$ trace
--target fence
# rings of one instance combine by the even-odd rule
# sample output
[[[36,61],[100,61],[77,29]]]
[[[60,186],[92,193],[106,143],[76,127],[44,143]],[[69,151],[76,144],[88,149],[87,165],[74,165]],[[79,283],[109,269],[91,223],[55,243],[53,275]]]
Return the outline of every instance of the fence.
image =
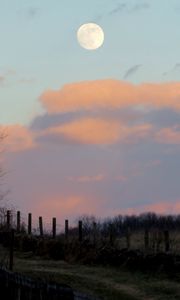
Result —
[[[11,211],[7,210],[5,217],[5,220],[3,224],[1,224],[0,237],[0,244],[7,243],[8,255],[8,263],[5,268],[3,262],[1,262],[0,273],[0,299],[3,300],[65,300],[98,300],[89,296],[73,290],[71,287],[54,283],[49,283],[42,281],[37,281],[30,278],[24,275],[17,273],[13,273],[14,255],[14,250],[15,234],[21,234],[21,213],[22,212],[18,211],[16,217],[16,222],[13,222],[12,217]],[[26,233],[28,236],[32,236],[32,215],[33,214],[29,213],[27,223],[28,224]],[[52,234],[51,238],[56,239],[57,237],[56,218],[52,218]],[[39,217],[39,234],[40,238],[44,238],[43,222],[43,218]],[[69,221],[65,219],[65,238],[67,242],[69,233]],[[83,222],[79,221],[79,241],[81,242],[83,237],[82,232],[82,223]]]
[[[69,287],[65,287],[55,284],[42,282],[38,282],[19,274],[10,272],[4,269],[0,269],[0,289],[5,296],[4,299],[21,300],[50,300],[66,299],[83,300],[95,300],[90,297],[73,290]],[[7,211],[4,224],[2,224],[2,231],[0,231],[0,243],[1,241],[1,235],[9,236],[9,241],[8,245],[9,249],[9,269],[13,271],[13,262],[14,236],[18,239],[21,238],[22,226],[20,210],[18,211],[13,221],[11,212]],[[87,252],[92,249],[97,249],[96,244],[99,240],[100,236],[98,232],[98,224],[95,222],[92,223],[91,230],[92,244],[94,248],[91,248],[91,244],[86,243],[87,237],[84,228],[86,224],[81,220],[79,220],[78,225],[75,232],[76,240],[75,246],[79,247],[79,252],[80,256],[84,255],[86,248]],[[160,231],[156,230],[150,230],[146,228],[143,233],[143,237],[141,236],[144,252],[148,252],[150,248],[151,238],[152,237],[157,240],[157,243],[152,245],[154,248],[156,245],[156,250],[159,249],[159,239],[163,244],[163,249],[167,254],[171,249],[170,232],[167,230]],[[110,223],[109,230],[106,239],[106,245],[111,248],[105,248],[102,242],[100,252],[101,263],[105,257],[105,260],[114,257],[115,253],[113,249],[117,238],[114,228]],[[36,241],[41,242],[52,241],[57,247],[58,243],[57,225],[56,218],[52,218],[52,231],[46,240],[42,215],[39,218],[39,239],[36,234]],[[65,220],[63,236],[64,246],[70,245],[71,249],[71,242],[70,238],[74,229],[69,229],[69,221]],[[132,241],[133,233],[130,228],[126,228],[126,230],[123,234],[125,245],[127,250],[131,250],[133,242]],[[33,238],[32,221],[32,214],[29,212],[27,222],[27,228],[24,236],[31,240]],[[125,260],[129,259],[129,253],[125,254],[122,250],[121,252],[115,252],[121,254],[118,258]],[[67,251],[68,247],[64,247],[64,251]],[[128,251],[133,255],[135,254]],[[117,258],[116,254],[115,261]]]
[[[170,250],[170,234],[169,230],[162,230],[164,231],[145,229],[144,232],[144,249],[147,250],[150,248],[150,233],[153,237],[153,243],[152,248],[158,250],[159,244],[164,244],[164,251],[167,252]],[[7,230],[10,230],[12,227],[19,234],[21,230],[21,212],[17,211],[16,215],[13,223],[11,211],[8,210],[5,217],[5,223],[4,225]],[[76,235],[78,235],[78,239],[81,244],[86,236],[84,229],[84,225],[82,221],[83,220],[79,220],[78,227],[76,231]],[[132,245],[132,233],[129,227],[124,233],[125,241],[125,245],[127,249],[130,249]],[[112,246],[117,236],[113,226],[109,223],[109,229],[107,238]],[[72,235],[73,230],[69,228],[69,220],[66,219],[64,225],[64,232],[60,233],[63,234],[66,241],[68,241],[71,232]],[[54,239],[58,238],[57,237],[57,221],[55,217],[53,217],[51,227],[52,228],[50,236]],[[95,244],[97,240],[98,233],[97,226],[96,222],[93,222],[91,230],[91,236],[94,243]],[[44,231],[43,217],[41,215],[38,219],[39,227],[39,235],[42,239],[45,236]],[[26,231],[28,235],[32,235],[32,215],[33,214],[29,213],[27,223],[27,231]]]
[[[1,300],[59,300],[98,300],[96,299],[72,290],[69,286],[62,285],[54,283],[48,283],[44,282],[36,281],[28,277],[18,273],[14,273],[6,270],[7,269],[0,268],[0,284]]]

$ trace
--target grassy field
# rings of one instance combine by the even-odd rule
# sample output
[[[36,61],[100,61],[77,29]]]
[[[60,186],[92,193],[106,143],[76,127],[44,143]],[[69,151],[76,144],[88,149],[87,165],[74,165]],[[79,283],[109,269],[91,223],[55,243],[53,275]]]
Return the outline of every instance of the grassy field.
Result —
[[[109,300],[176,300],[180,299],[180,277],[175,279],[169,279],[166,275],[161,273],[157,274],[150,274],[139,272],[131,272],[121,267],[88,266],[77,264],[68,263],[64,261],[56,261],[33,256],[31,252],[21,253],[23,252],[16,252],[14,260],[14,271],[16,271],[38,279],[44,279],[50,281],[54,281],[58,283],[67,284],[73,288],[83,293],[97,297],[100,299]],[[131,238],[133,248],[143,248],[143,238],[142,233],[136,234]],[[7,267],[8,265],[8,250],[0,246],[0,262],[4,262]],[[174,245],[179,246],[177,235],[171,235]],[[121,240],[121,244],[125,244],[125,240]],[[160,246],[163,248],[163,241]]]
[[[121,268],[103,267],[88,266],[73,264],[69,264],[63,261],[59,261],[43,260],[37,257],[37,258],[32,257],[30,253],[24,254],[20,254],[16,253],[14,270],[30,276],[34,278],[52,280],[58,283],[64,283],[81,292],[107,300],[162,300],[172,300],[180,299],[180,286],[178,280],[171,280],[161,274],[157,275],[144,274],[139,272],[132,273]]]

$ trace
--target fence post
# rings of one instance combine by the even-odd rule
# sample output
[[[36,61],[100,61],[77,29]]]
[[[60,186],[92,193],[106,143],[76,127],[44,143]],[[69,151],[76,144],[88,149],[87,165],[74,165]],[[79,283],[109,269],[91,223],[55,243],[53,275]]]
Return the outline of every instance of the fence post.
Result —
[[[56,237],[56,218],[53,218],[52,221],[52,225],[53,235],[53,239],[57,238]]]
[[[159,252],[160,251],[161,237],[161,232],[159,229],[157,232],[157,239],[156,252]]]
[[[10,235],[10,240],[11,238],[10,245],[10,251],[9,264],[9,268],[12,272],[13,268],[14,256],[14,229],[12,229]]]
[[[82,242],[82,221],[79,221],[79,242]]]
[[[154,253],[156,249],[156,241],[157,237],[156,230],[157,229],[153,228],[152,233],[152,248]]]
[[[69,232],[69,221],[67,220],[65,220],[65,239],[68,240]]]
[[[129,249],[131,245],[129,244],[131,244],[130,235],[130,229],[128,226],[126,234],[126,239],[127,249]]]
[[[31,235],[32,231],[32,215],[30,212],[28,215],[28,235]]]
[[[41,215],[39,218],[39,224],[40,236],[43,237],[43,220]]]
[[[7,210],[7,228],[9,231],[11,224],[11,219],[10,221],[11,215],[11,211],[9,210]]]
[[[148,250],[149,246],[149,231],[150,230],[146,229],[144,235],[144,242],[145,250]]]
[[[165,250],[167,253],[170,249],[170,245],[169,232],[168,230],[167,230],[164,231],[164,236]]]
[[[17,231],[19,234],[20,230],[20,224],[21,226],[20,222],[21,224],[20,215],[20,211],[17,211]]]

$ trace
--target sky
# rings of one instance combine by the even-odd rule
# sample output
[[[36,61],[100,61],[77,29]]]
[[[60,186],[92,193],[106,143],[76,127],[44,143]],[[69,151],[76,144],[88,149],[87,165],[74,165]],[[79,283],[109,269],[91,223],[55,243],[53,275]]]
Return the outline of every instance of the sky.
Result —
[[[125,1],[111,0],[74,1],[42,0],[0,0],[0,35],[1,39],[0,56],[0,130],[7,132],[7,137],[4,141],[4,152],[1,162],[6,174],[3,188],[9,190],[8,198],[14,207],[26,213],[31,211],[35,216],[42,215],[47,219],[56,216],[61,220],[67,218],[72,220],[83,214],[91,214],[102,217],[151,211],[159,213],[180,213],[180,55],[180,0],[129,0]],[[105,37],[103,46],[97,50],[89,51],[79,45],[76,34],[79,27],[87,22],[94,22],[102,27]]]

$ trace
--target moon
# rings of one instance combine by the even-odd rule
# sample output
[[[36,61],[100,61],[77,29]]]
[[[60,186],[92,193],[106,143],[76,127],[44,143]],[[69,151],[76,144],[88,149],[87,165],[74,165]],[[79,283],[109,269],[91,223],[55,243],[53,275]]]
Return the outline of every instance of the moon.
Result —
[[[94,23],[88,23],[84,24],[78,29],[77,34],[77,38],[80,45],[82,47],[88,50],[95,50],[99,48],[103,45],[104,41],[104,33],[102,28],[98,25]]]

